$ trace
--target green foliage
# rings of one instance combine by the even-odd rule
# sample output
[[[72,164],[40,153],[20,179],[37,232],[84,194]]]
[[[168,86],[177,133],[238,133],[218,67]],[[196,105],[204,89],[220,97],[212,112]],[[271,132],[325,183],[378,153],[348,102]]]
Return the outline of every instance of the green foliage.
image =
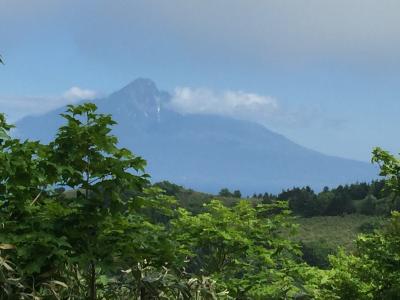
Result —
[[[166,194],[167,195],[177,197],[184,189],[183,187],[172,183],[168,181],[164,181],[156,183],[155,182],[154,186],[158,187],[163,190]]]
[[[5,133],[0,141],[0,214],[1,218],[0,239],[4,245],[12,244],[16,247],[7,258],[2,259],[2,289],[14,297],[23,299],[31,297],[35,299],[49,298],[66,299],[129,299],[133,298],[150,299],[221,299],[227,297],[227,291],[213,279],[200,274],[191,276],[185,270],[186,266],[181,245],[171,238],[170,220],[175,218],[174,210],[175,200],[155,187],[151,187],[144,171],[145,161],[126,149],[117,147],[117,138],[111,135],[111,127],[114,123],[110,116],[96,113],[96,106],[91,103],[77,106],[69,106],[66,114],[61,115],[66,119],[66,124],[60,128],[54,141],[45,146],[38,142],[22,141],[10,138],[8,132],[11,128],[1,115],[1,128]],[[18,264],[11,269],[10,259]],[[177,193],[176,189],[169,193]]]
[[[327,190],[329,191],[324,191],[320,193],[317,195],[317,199],[314,204],[314,210],[313,208],[314,216],[319,216],[324,215],[328,212],[328,208],[333,201],[335,200],[335,196],[334,192]]]
[[[358,237],[355,254],[351,255],[347,255],[344,251],[340,251],[338,255],[330,257],[332,268],[329,272],[329,276],[325,283],[324,288],[334,293],[335,296],[340,299],[397,299],[400,292],[400,212],[394,211],[389,223],[379,230],[375,230],[371,233],[367,234],[362,234]],[[399,160],[380,148],[375,148],[373,154],[373,161],[379,163],[381,170],[381,175],[387,178],[386,188],[388,192],[399,196]]]
[[[357,252],[353,255],[347,255],[343,250],[336,256],[332,256],[330,259],[332,266],[327,284],[327,288],[333,292],[341,299],[397,299],[400,292],[400,276],[399,259],[398,255],[400,248],[400,213],[394,212],[391,221],[385,228],[380,231],[376,231],[372,234],[360,235],[357,241]]]
[[[289,207],[297,214],[305,216],[311,216],[315,213],[312,212],[314,206],[313,203],[315,202],[316,196],[313,190],[309,186],[304,188],[294,188],[291,190],[284,191],[278,195],[278,198],[282,200],[287,200],[289,203]]]
[[[241,190],[235,190],[233,193],[233,197],[236,198],[241,198],[242,196],[241,192],[239,191]]]
[[[340,186],[336,189],[336,190],[334,199],[332,200],[326,210],[325,214],[335,216],[335,215],[350,214],[355,212],[356,211],[354,205],[351,200],[350,196],[346,191],[344,187]]]
[[[0,143],[0,218],[1,222],[0,231],[0,242],[16,245],[15,261],[18,261],[19,272],[26,277],[42,272],[44,273],[60,263],[68,246],[63,239],[59,239],[53,234],[52,223],[46,221],[52,218],[51,213],[47,214],[47,200],[53,196],[48,186],[54,180],[56,171],[50,162],[45,159],[48,152],[46,147],[36,142],[26,141],[22,142],[16,139],[10,138]],[[1,127],[8,132],[12,127],[1,118]],[[33,255],[36,260],[31,260]]]
[[[5,250],[13,249],[15,246],[8,244],[0,244],[0,298],[2,299],[6,297],[11,298],[18,294],[23,288],[22,284],[18,278],[13,264],[2,252]]]
[[[380,175],[386,178],[385,182],[387,190],[388,190],[398,196],[400,196],[400,160],[386,151],[380,148],[374,148],[373,153],[372,162],[377,163],[380,167]]]
[[[342,186],[332,189],[326,187],[319,193],[315,193],[310,187],[300,188],[294,188],[282,191],[279,195],[275,195],[267,193],[261,194],[255,194],[247,200],[256,205],[262,203],[269,204],[279,200],[288,201],[290,209],[297,215],[306,217],[321,216],[332,216],[350,214],[361,214],[390,216],[391,210],[400,208],[400,200],[393,201],[383,189],[384,185],[384,181],[380,180],[369,183],[358,183]],[[231,193],[227,188],[221,189],[219,194],[214,196],[209,194],[194,191],[172,183],[166,181],[154,184],[165,191],[167,195],[176,197],[178,201],[178,205],[183,207],[194,213],[198,213],[203,211],[203,204],[209,203],[213,199],[218,199],[228,206],[233,206],[240,201],[239,195],[239,191]],[[366,209],[365,205],[369,205],[370,209]],[[365,204],[366,200],[373,202]]]
[[[373,215],[376,213],[376,209],[377,199],[376,197],[372,195],[368,195],[363,201],[359,209],[360,213],[367,215]]]
[[[232,197],[233,195],[229,190],[228,188],[222,188],[219,193],[219,196],[224,197]]]
[[[67,120],[67,124],[59,129],[56,139],[49,146],[51,150],[49,160],[59,168],[59,178],[57,184],[78,190],[76,198],[70,199],[65,199],[61,202],[62,207],[68,214],[56,221],[57,234],[66,238],[67,243],[74,249],[70,256],[70,261],[78,265],[81,270],[89,270],[84,274],[89,290],[88,294],[91,299],[95,299],[96,291],[96,283],[99,272],[111,273],[119,271],[126,263],[133,263],[148,258],[154,263],[163,263],[164,255],[163,250],[168,255],[168,242],[163,225],[151,222],[149,216],[144,213],[146,207],[154,207],[155,203],[166,199],[157,197],[157,191],[145,189],[148,184],[147,175],[143,173],[145,162],[142,158],[135,156],[127,149],[117,147],[117,138],[111,135],[111,125],[115,124],[109,115],[97,114],[95,104],[85,104],[74,107],[70,105],[66,114],[61,115]],[[133,197],[127,194],[133,192]]]
[[[281,202],[269,205],[261,205],[254,207],[247,201],[242,201],[232,208],[225,207],[220,201],[215,200],[206,206],[205,212],[194,216],[184,210],[179,210],[179,218],[173,221],[174,235],[179,243],[182,254],[189,263],[186,270],[192,274],[209,276],[226,288],[234,298],[245,299],[262,299],[291,297],[302,291],[303,287],[300,282],[298,286],[294,283],[301,279],[291,271],[300,254],[298,246],[289,240],[283,232],[292,232],[295,228],[286,204]]]
[[[336,253],[336,247],[329,244],[326,239],[319,239],[319,240],[307,242],[307,243],[301,242],[301,250],[303,255],[302,257],[305,262],[310,265],[318,267],[324,269],[328,269],[330,266],[328,256]]]
[[[201,300],[222,299],[229,299],[228,291],[219,291],[215,281],[208,277],[188,277],[181,273],[179,277],[171,270],[164,266],[160,269],[148,265],[147,260],[142,263],[139,263],[135,266],[126,270],[122,270],[121,274],[117,277],[112,278],[102,277],[100,280],[103,286],[101,293],[102,298],[107,299],[197,299]]]
[[[147,259],[151,260],[152,264],[160,265],[171,257],[171,246],[164,225],[154,221],[147,211],[151,208],[158,216],[171,214],[169,207],[171,201],[168,197],[161,195],[159,190],[147,188],[148,184],[147,175],[143,173],[145,161],[123,148],[116,147],[117,139],[109,133],[114,123],[110,116],[95,113],[96,107],[92,104],[86,104],[75,107],[69,106],[67,113],[63,115],[67,122],[59,131],[55,140],[48,145],[27,141],[21,142],[15,139],[8,139],[0,143],[0,214],[2,222],[0,229],[0,241],[16,245],[13,261],[18,261],[18,271],[26,282],[26,286],[44,284],[54,280],[68,282],[69,286],[79,286],[80,297],[96,298],[97,277],[103,274],[111,274],[120,270],[123,266]],[[75,190],[73,197],[65,197],[61,189],[53,189],[62,186]],[[3,128],[7,131],[11,128],[1,118]]]
[[[358,183],[347,185],[342,185],[330,190],[327,186],[317,195],[310,187],[300,188],[294,188],[285,190],[277,196],[267,194],[267,198],[269,202],[273,201],[277,198],[283,201],[288,201],[290,207],[296,215],[305,217],[322,216],[336,216],[355,213],[373,215],[382,215],[389,216],[391,210],[400,207],[400,201],[387,201],[390,195],[384,188],[384,181],[380,180],[369,183]],[[261,194],[256,197],[261,198]]]
[[[7,123],[4,114],[3,114],[0,113],[0,144],[1,144],[5,143],[3,142],[9,140],[10,138],[8,133],[13,126]]]
[[[232,193],[226,189],[222,189],[222,194],[227,196],[214,195],[197,191],[191,189],[187,189],[182,186],[177,185],[167,181],[163,181],[154,184],[154,186],[161,188],[165,193],[167,195],[175,197],[177,201],[176,205],[180,207],[184,208],[193,213],[196,214],[204,212],[204,204],[209,204],[211,201],[216,199],[222,202],[225,206],[229,207],[233,207],[242,200],[241,196],[241,192],[238,190]],[[261,204],[264,199],[245,199],[254,205]]]
[[[8,256],[1,252],[4,251],[14,250],[15,246],[8,244],[0,244],[0,299],[29,299],[38,300],[43,298],[60,299],[63,292],[65,292],[68,287],[65,283],[56,280],[52,280],[35,284],[31,286],[24,285],[25,283],[22,279],[20,274],[16,268],[14,263],[10,261]]]

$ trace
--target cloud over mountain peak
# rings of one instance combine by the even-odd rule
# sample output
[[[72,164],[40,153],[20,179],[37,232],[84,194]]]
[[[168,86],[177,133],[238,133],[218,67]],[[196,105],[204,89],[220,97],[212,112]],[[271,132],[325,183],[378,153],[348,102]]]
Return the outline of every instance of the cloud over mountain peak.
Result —
[[[267,118],[278,112],[280,109],[277,99],[270,96],[264,96],[253,93],[249,93],[242,91],[234,91],[230,90],[219,92],[210,89],[204,88],[176,87],[170,102],[170,107],[183,114],[212,114],[232,117],[240,119],[248,119]]]

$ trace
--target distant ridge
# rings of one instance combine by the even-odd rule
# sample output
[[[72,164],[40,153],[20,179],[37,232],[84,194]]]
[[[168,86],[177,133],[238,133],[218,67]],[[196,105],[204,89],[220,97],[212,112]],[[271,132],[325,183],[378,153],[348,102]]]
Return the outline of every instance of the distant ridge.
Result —
[[[240,190],[244,193],[263,192],[277,192],[284,188],[308,185],[316,189],[359,181],[368,181],[377,177],[377,171],[375,167],[367,163],[325,155],[303,147],[276,133],[258,124],[214,115],[180,115],[167,107],[171,97],[167,92],[158,90],[156,84],[150,79],[139,78],[108,97],[94,101],[102,112],[110,113],[118,123],[114,132],[119,138],[121,145],[129,148],[148,161],[148,170],[154,181],[165,180],[203,191],[216,192],[223,187]],[[65,109],[61,108],[41,116],[26,117],[17,123],[17,131],[20,136],[28,138],[39,139],[45,142],[49,141],[63,121],[58,115]]]

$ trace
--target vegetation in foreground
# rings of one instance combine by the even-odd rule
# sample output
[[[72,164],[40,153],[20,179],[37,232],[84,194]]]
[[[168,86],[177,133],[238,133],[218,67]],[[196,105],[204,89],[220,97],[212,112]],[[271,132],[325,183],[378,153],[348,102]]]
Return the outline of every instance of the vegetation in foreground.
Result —
[[[261,194],[255,194],[251,197],[241,198],[240,191],[232,192],[225,188],[221,189],[218,195],[209,194],[196,191],[165,181],[154,184],[164,190],[167,195],[175,197],[179,206],[183,207],[194,214],[198,214],[204,211],[205,205],[216,199],[220,201],[227,207],[233,207],[241,201],[245,200],[255,206],[262,204],[274,203],[278,201],[285,201],[296,217],[295,222],[300,225],[296,234],[292,237],[301,247],[303,261],[311,265],[326,269],[330,266],[328,256],[337,253],[340,247],[351,253],[355,251],[357,235],[361,233],[372,233],[375,229],[379,229],[390,216],[390,212],[398,206],[398,199],[394,199],[392,194],[384,189],[385,185],[384,179],[367,183],[357,183],[330,189],[325,187],[320,193],[316,193],[309,187],[287,189],[276,195],[267,193]],[[342,207],[335,204],[337,201]],[[349,207],[353,208],[346,211]]]
[[[0,116],[0,299],[395,299],[400,293],[400,272],[398,255],[400,246],[400,213],[393,212],[389,223],[379,230],[359,235],[353,254],[342,251],[329,257],[329,269],[320,269],[303,262],[301,248],[291,236],[297,228],[287,202],[275,200],[255,205],[249,201],[237,201],[229,207],[216,200],[211,201],[196,215],[179,206],[175,199],[149,183],[148,176],[144,173],[145,161],[128,150],[117,147],[117,139],[110,134],[113,121],[109,115],[97,114],[95,104],[86,104],[78,106],[70,106],[63,116],[67,123],[60,128],[54,141],[47,145],[10,138],[8,132],[12,127]],[[400,160],[380,149],[375,149],[373,160],[380,164],[382,176],[386,177],[387,191],[394,195],[400,195]]]

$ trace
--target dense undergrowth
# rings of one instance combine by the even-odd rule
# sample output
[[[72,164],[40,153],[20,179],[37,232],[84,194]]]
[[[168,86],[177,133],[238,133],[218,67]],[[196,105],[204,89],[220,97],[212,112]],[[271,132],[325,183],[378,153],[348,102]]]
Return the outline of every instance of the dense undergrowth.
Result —
[[[295,218],[289,208],[290,203],[276,199],[257,202],[237,199],[225,206],[221,201],[208,199],[194,214],[180,205],[175,198],[149,182],[149,176],[144,172],[145,160],[118,146],[116,137],[111,135],[111,127],[114,123],[110,116],[96,113],[95,104],[86,104],[78,106],[70,106],[63,116],[67,122],[59,130],[53,142],[47,145],[10,138],[8,133],[11,128],[1,115],[0,125],[0,299],[329,299],[395,299],[400,293],[400,214],[394,211],[389,222],[377,230],[373,229],[359,235],[352,253],[342,250],[331,256],[325,269],[310,266],[303,259],[302,247],[293,236],[298,229]],[[380,163],[382,173],[387,179],[387,190],[394,195],[400,195],[400,162],[385,151],[376,148],[373,161]]]

